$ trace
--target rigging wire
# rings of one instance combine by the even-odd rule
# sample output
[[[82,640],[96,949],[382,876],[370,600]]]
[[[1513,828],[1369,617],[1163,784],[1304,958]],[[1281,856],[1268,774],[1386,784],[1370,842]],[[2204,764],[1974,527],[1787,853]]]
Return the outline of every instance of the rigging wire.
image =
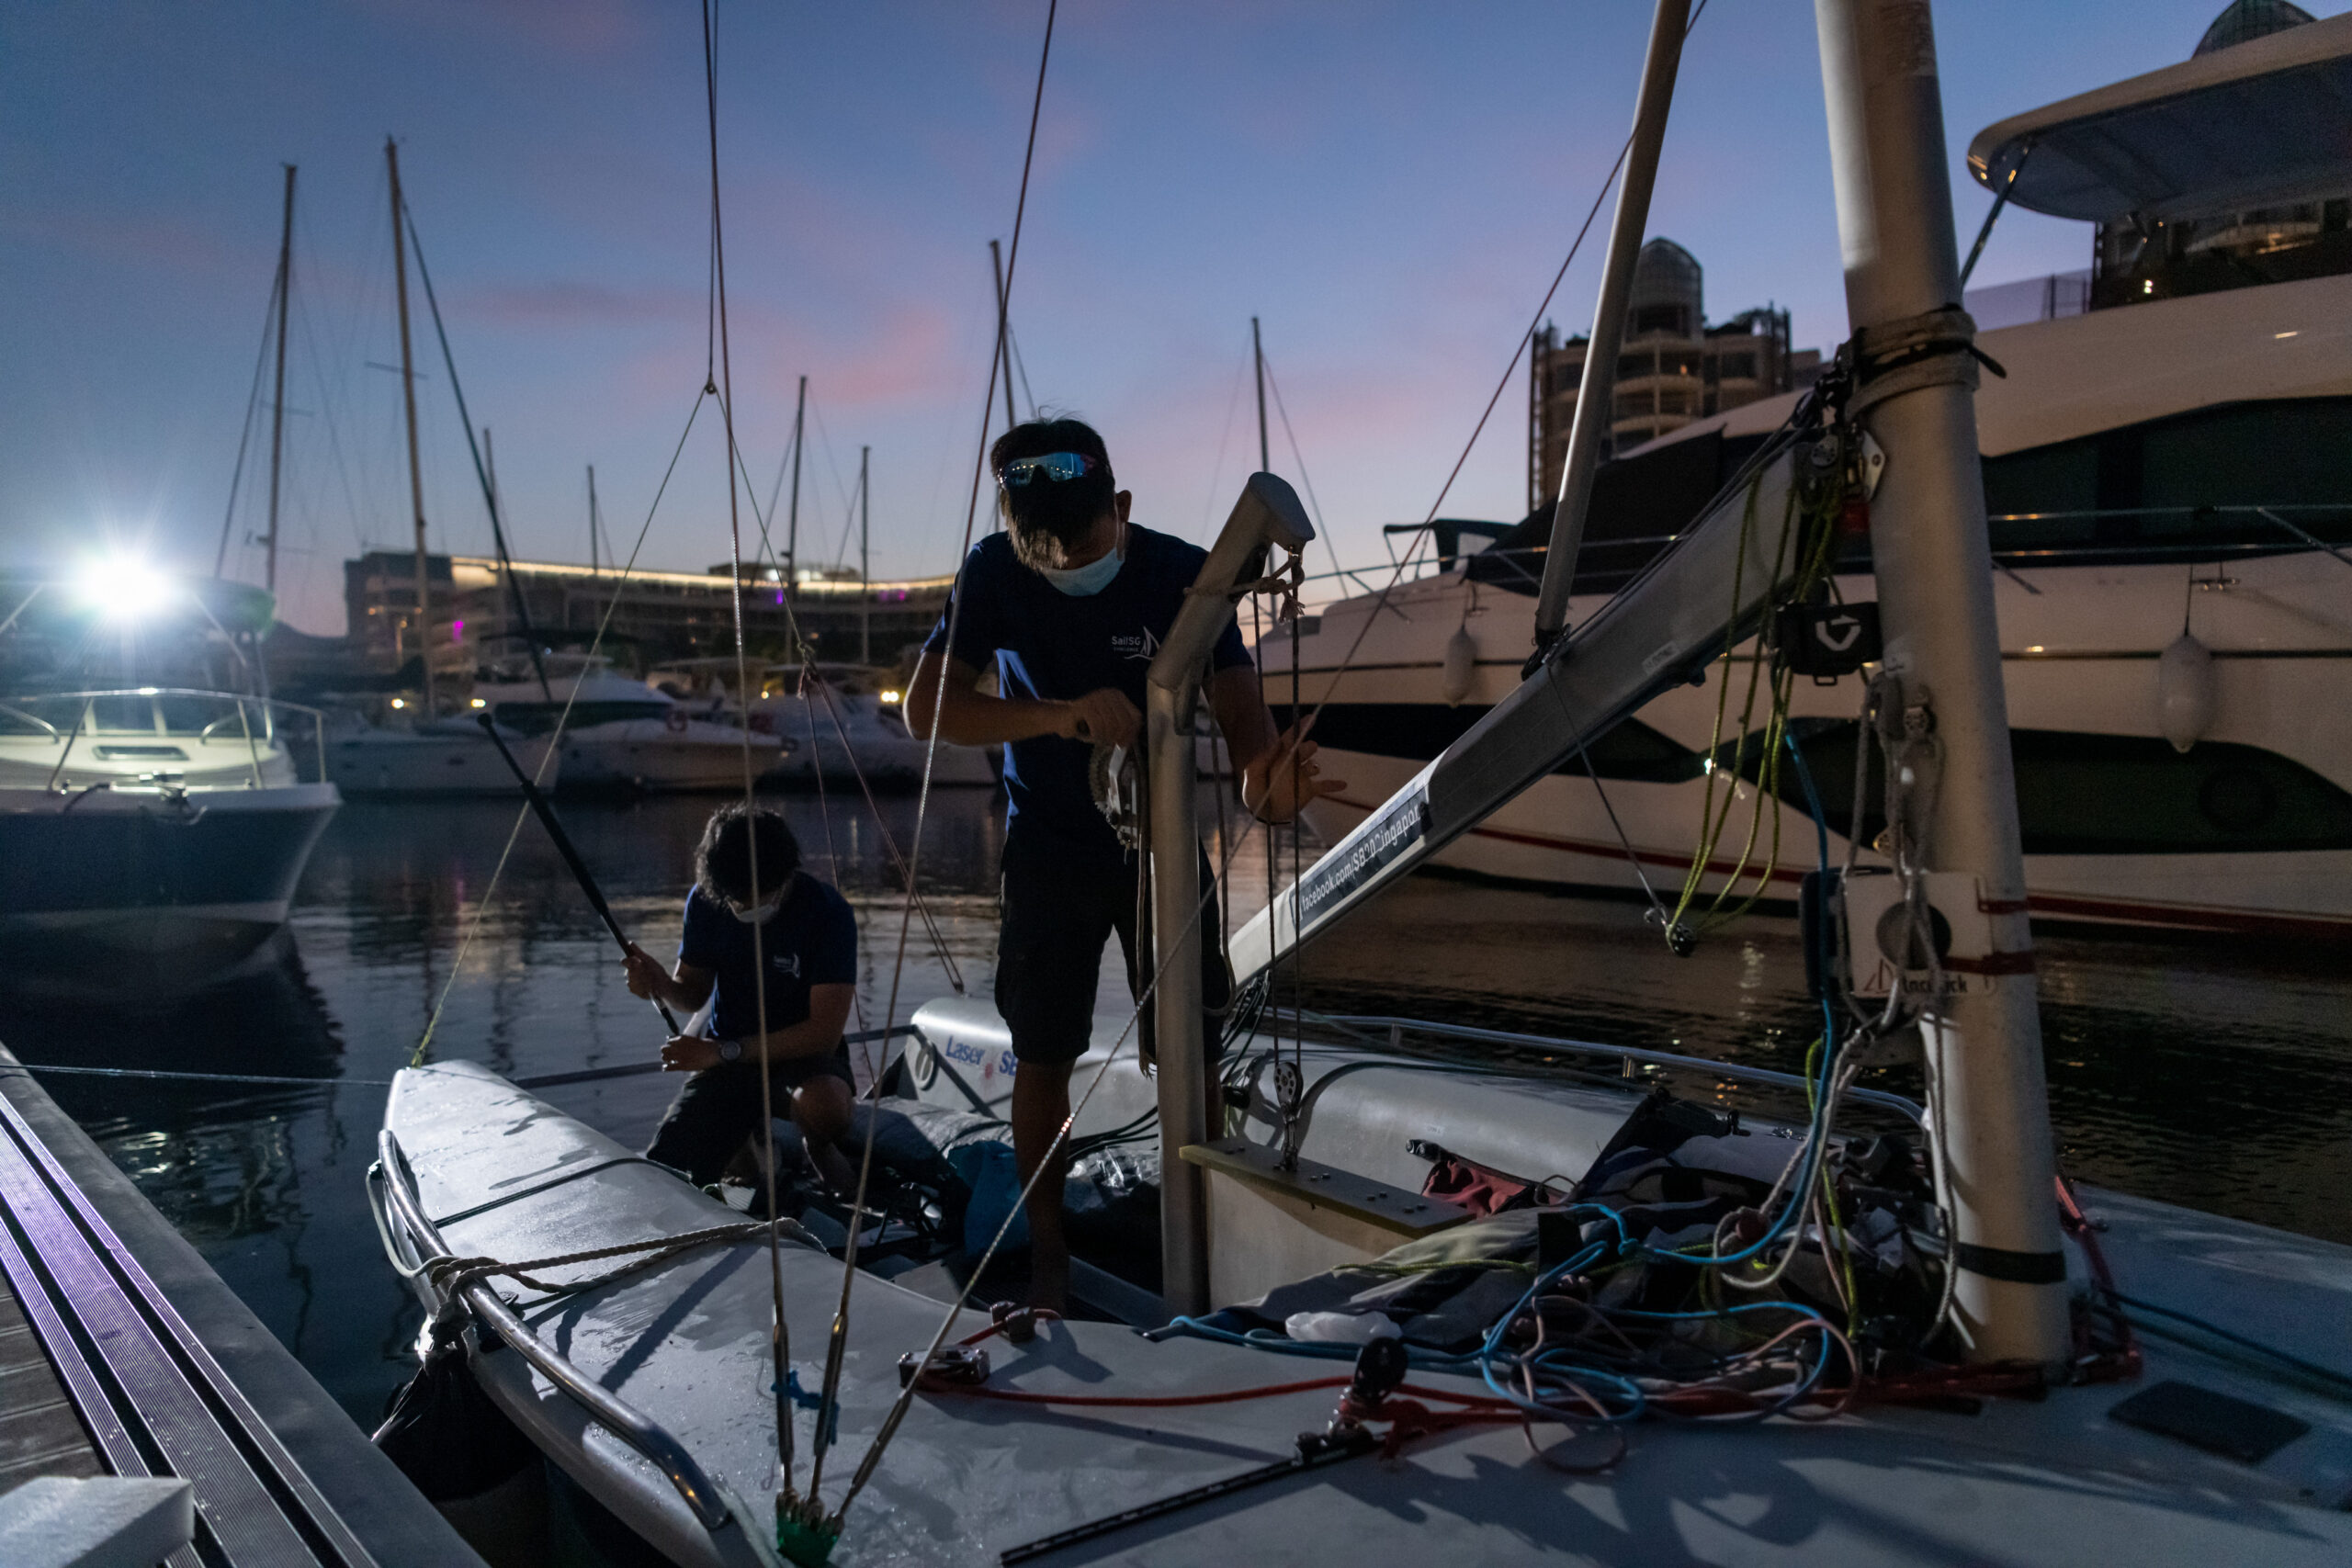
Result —
[[[469,952],[480,932],[520,832],[534,810],[527,802],[521,807],[488,882],[461,938],[453,962],[407,1066],[422,1066]],[[627,560],[620,568],[585,656],[592,662],[605,636],[700,411],[707,392],[697,392],[662,478]],[[548,763],[560,753],[562,738],[583,680],[575,679],[559,713],[534,782],[543,779]]]
[[[958,560],[959,579],[970,551],[981,480],[988,466],[989,432],[992,427],[996,387],[1023,233],[1026,207],[1058,0],[1049,0],[1002,288],[998,290],[996,319],[997,352],[993,353],[967,502],[967,521]],[[942,656],[910,850],[909,878],[911,886],[922,850],[922,833],[933,776],[949,660]],[[914,1382],[910,1379],[860,1463],[831,1520],[835,1529],[868,1481],[910,1404]],[[886,1029],[895,1017],[910,932],[911,905],[902,912],[889,998],[883,1016]],[[834,1397],[839,1383],[839,1329],[829,1359],[820,1411]],[[874,1139],[869,1138],[862,1154],[854,1212],[862,1212],[869,1184]],[[951,648],[965,595],[956,592],[949,604],[947,643]],[[960,1293],[926,1356],[936,1350],[963,1308]],[[851,1280],[844,1270],[841,1313],[846,1315]]]
[[[718,367],[718,390],[726,446],[722,457],[729,501],[730,593],[739,693],[748,693],[740,501],[731,390],[731,355],[728,327],[718,119],[717,49],[713,0],[703,0],[702,14],[710,173],[711,313],[715,322]],[[767,1246],[772,1299],[771,1350],[778,1470],[777,1522],[780,1529],[795,1507],[793,1434],[789,1384],[789,1334],[785,1307],[776,1193],[777,1158],[772,1111],[774,1070],[765,1037],[768,1029],[763,920],[751,923],[754,1017],[760,1036],[759,1064]],[[763,901],[751,728],[747,721],[741,730],[741,752],[751,901],[755,909]],[[817,1425],[816,1451],[821,1458],[823,1425],[821,1409]]]
[[[266,323],[259,348],[232,479],[216,558],[215,577],[222,576],[244,466],[259,401],[259,391],[274,333],[277,296],[287,282],[282,271],[275,275],[266,310]]]
[[[1336,575],[1344,580],[1350,575],[1339,560],[1335,542],[1327,526],[1297,441],[1287,414],[1271,362],[1265,360],[1261,353],[1260,356],[1269,389],[1273,396],[1275,407],[1313,511],[1317,530],[1322,535],[1332,559]]]

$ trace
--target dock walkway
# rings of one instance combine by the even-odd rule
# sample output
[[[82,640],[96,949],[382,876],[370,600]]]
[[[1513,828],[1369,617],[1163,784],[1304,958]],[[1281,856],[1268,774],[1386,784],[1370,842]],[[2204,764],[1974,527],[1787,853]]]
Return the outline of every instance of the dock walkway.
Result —
[[[194,1486],[198,1540],[168,1562],[356,1568],[479,1564],[478,1557],[108,1159],[44,1094],[13,1055],[0,1046],[0,1493],[40,1475],[179,1476]]]

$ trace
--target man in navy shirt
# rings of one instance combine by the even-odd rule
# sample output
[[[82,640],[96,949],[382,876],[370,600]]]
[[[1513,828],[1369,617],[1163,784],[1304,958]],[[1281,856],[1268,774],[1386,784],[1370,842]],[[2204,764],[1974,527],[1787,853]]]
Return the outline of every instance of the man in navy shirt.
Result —
[[[1206,558],[1201,547],[1130,523],[1131,494],[1117,490],[1102,437],[1078,420],[1059,419],[1015,425],[990,450],[1004,531],[982,540],[967,557],[949,610],[931,636],[907,694],[911,732],[965,745],[1004,743],[1009,810],[1001,883],[1001,918],[995,997],[1018,1057],[1011,1115],[1021,1175],[1038,1175],[1029,1203],[1033,1303],[1058,1309],[1068,1286],[1060,1160],[1045,1161],[1069,1115],[1070,1066],[1090,1043],[1102,949],[1115,930],[1126,957],[1131,992],[1142,991],[1151,955],[1136,952],[1136,863],[1095,804],[1089,773],[1096,748],[1136,744],[1148,668]],[[1314,744],[1276,730],[1237,626],[1229,622],[1213,654],[1205,694],[1233,757],[1244,759],[1243,802],[1266,821],[1289,821],[1305,800],[1345,787],[1317,777]],[[1204,912],[1204,998],[1221,1009],[1228,990],[1214,904]],[[975,689],[989,664],[998,678],[994,698]]]
[[[708,1034],[672,1037],[662,1050],[664,1070],[691,1073],[647,1150],[648,1157],[683,1171],[699,1185],[717,1181],[736,1152],[770,1113],[794,1119],[820,1171],[839,1185],[848,1166],[833,1145],[850,1126],[854,1085],[842,1030],[855,994],[857,933],[854,914],[838,890],[801,871],[797,842],[779,812],[731,803],[713,813],[695,852],[695,881],[684,906],[684,931],[673,971],[631,943],[626,961],[629,990],[689,1013],[717,995]],[[773,1100],[762,1102],[762,1059]],[[763,970],[764,1019],[759,1005]]]

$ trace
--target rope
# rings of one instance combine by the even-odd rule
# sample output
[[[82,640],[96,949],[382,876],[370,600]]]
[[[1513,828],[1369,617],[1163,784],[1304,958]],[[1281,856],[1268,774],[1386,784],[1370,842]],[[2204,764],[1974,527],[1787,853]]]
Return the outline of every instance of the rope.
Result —
[[[494,1277],[511,1277],[525,1287],[548,1296],[571,1295],[594,1289],[707,1244],[750,1240],[761,1235],[776,1236],[781,1224],[762,1221],[729,1224],[668,1237],[654,1238],[510,1263],[487,1256],[468,1257],[442,1256],[424,1260],[423,1272],[443,1296],[454,1298],[473,1283]],[[565,1285],[540,1280],[533,1271],[648,1253],[625,1267]]]

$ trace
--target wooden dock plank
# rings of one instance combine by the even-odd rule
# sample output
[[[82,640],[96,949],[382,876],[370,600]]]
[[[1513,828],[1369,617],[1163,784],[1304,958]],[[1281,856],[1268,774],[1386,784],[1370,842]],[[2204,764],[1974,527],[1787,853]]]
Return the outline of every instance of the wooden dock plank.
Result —
[[[0,1277],[0,1493],[43,1475],[79,1477],[106,1473],[106,1466],[5,1277]]]

